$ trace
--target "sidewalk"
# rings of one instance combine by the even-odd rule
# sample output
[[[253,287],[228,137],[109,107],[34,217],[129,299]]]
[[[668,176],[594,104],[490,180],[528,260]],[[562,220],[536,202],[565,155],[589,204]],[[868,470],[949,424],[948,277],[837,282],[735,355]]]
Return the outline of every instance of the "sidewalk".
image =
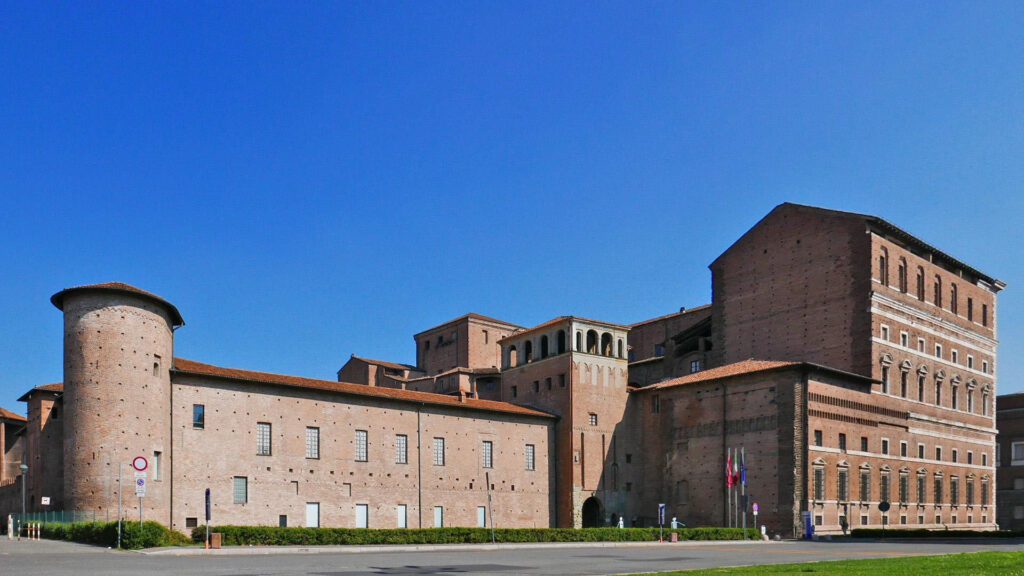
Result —
[[[772,545],[784,543],[749,540],[719,540],[715,541],[683,541],[675,543],[665,542],[569,542],[535,543],[461,544],[372,545],[360,545],[340,546],[336,545],[288,546],[229,546],[218,549],[207,550],[200,546],[153,548],[137,552],[146,555],[194,556],[209,555],[254,555],[344,553],[396,553],[442,551],[455,552],[509,550],[589,548],[644,548],[677,549],[681,548],[732,545]]]

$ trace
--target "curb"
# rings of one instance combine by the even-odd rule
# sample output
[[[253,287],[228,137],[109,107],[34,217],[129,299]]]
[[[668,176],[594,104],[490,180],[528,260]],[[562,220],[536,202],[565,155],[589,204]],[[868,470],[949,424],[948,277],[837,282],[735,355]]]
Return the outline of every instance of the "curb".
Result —
[[[336,546],[332,545],[315,546],[231,546],[218,549],[207,549],[200,547],[171,547],[142,550],[137,552],[146,555],[196,556],[217,555],[254,555],[297,554],[394,553],[443,551],[452,552],[533,549],[586,548],[599,548],[622,547],[640,548],[644,547],[659,548],[667,546],[673,548],[703,546],[778,544],[782,543],[750,540],[719,540],[717,541],[687,541],[674,543],[666,542],[577,542],[531,543],[473,544],[373,545]]]

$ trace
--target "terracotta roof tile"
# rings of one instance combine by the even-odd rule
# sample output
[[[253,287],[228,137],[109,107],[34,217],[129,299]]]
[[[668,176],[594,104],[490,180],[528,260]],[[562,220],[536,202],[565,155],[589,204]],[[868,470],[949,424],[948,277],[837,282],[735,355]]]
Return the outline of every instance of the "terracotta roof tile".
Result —
[[[466,319],[474,319],[493,323],[514,328],[522,328],[521,326],[508,322],[494,318],[471,312],[458,317],[457,317],[445,322],[435,325],[414,335],[414,339],[421,335],[460,321]]]
[[[392,388],[374,387],[357,384],[221,367],[176,357],[174,361],[174,370],[183,373],[223,378],[250,382],[307,388],[352,395],[443,406],[551,418],[555,418],[551,414],[503,402],[467,398],[462,401],[457,397]]]
[[[535,326],[522,330],[516,332],[499,340],[499,342],[507,341],[513,339],[541,330],[560,323],[574,320],[606,326],[628,329],[630,327],[625,325],[609,322],[590,319],[577,316],[559,316]]]
[[[1,407],[0,408],[0,419],[5,419],[20,422],[27,422],[26,418],[13,412],[7,410]]]
[[[661,389],[746,374],[768,371],[791,366],[800,366],[801,362],[755,360],[751,359],[690,374],[643,388],[643,390],[650,390]]]
[[[369,364],[378,365],[388,368],[392,368],[402,370],[418,371],[418,369],[414,366],[379,360],[363,357],[352,354],[351,357],[365,362]]]
[[[51,298],[51,303],[59,309],[63,310],[63,302],[65,295],[71,292],[90,290],[109,291],[127,293],[144,296],[153,300],[167,307],[171,314],[172,324],[176,326],[184,325],[184,321],[180,313],[174,305],[157,295],[128,284],[120,282],[108,282],[98,284],[84,285],[66,288],[55,294]]]
[[[28,401],[32,392],[37,391],[55,392],[59,393],[63,392],[64,386],[62,382],[54,383],[36,386],[21,396],[18,400],[21,401]]]

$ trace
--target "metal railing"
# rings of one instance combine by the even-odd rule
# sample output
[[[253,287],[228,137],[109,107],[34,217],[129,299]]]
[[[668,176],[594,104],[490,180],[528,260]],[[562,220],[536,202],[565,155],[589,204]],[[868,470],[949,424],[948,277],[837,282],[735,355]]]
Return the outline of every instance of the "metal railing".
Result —
[[[91,511],[50,511],[34,513],[28,513],[24,515],[18,514],[12,514],[13,520],[16,526],[19,522],[23,525],[30,523],[66,523],[89,522],[97,522],[96,510]]]

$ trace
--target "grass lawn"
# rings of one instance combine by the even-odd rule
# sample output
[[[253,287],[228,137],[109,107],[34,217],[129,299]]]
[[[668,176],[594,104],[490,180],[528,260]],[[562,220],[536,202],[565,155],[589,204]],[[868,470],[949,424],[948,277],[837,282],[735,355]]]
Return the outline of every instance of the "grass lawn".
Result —
[[[688,576],[721,575],[758,575],[809,574],[855,576],[879,575],[890,576],[947,575],[962,576],[1015,575],[1024,576],[1024,552],[980,552],[974,553],[911,557],[894,557],[886,558],[751,566],[736,568],[724,568],[658,573],[659,576],[671,575]]]

